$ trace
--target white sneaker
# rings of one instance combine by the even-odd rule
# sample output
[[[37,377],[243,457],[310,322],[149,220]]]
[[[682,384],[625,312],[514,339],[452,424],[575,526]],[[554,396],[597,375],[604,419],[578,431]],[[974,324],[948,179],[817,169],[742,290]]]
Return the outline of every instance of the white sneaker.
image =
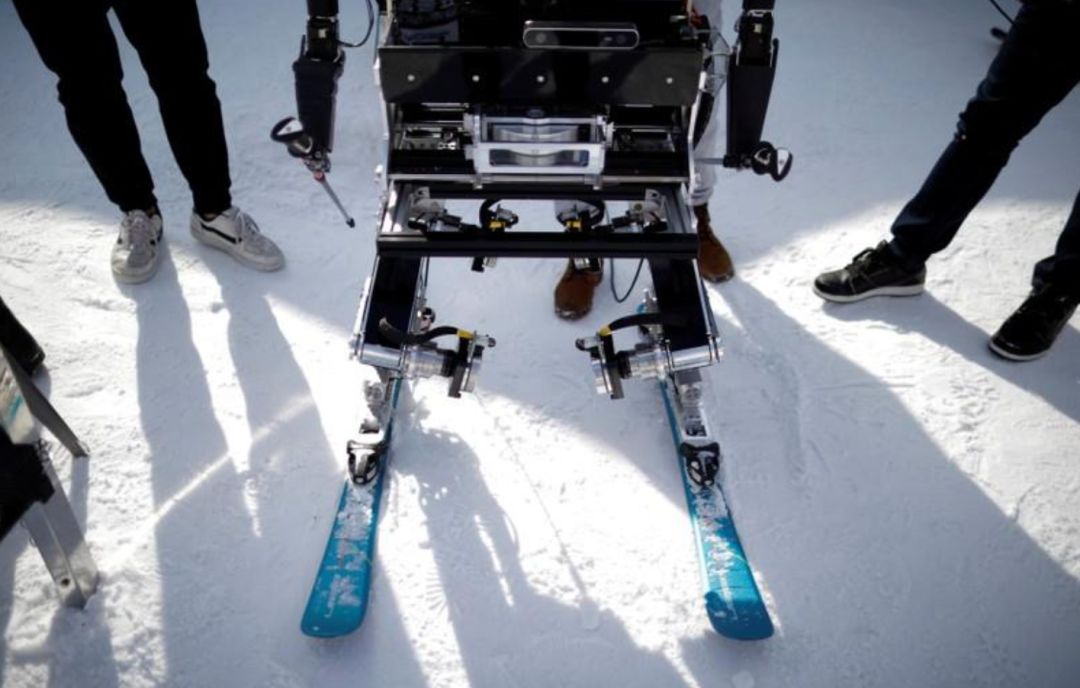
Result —
[[[190,226],[191,234],[200,242],[228,253],[241,263],[260,271],[275,271],[281,269],[285,263],[284,255],[274,242],[260,233],[258,226],[250,216],[236,207],[232,207],[210,220],[205,220],[198,213],[192,212]]]
[[[116,280],[123,283],[130,284],[142,283],[150,279],[156,272],[160,256],[160,245],[163,239],[162,226],[162,219],[159,213],[149,215],[143,210],[135,210],[127,213],[121,223],[118,239],[112,250],[111,267]]]

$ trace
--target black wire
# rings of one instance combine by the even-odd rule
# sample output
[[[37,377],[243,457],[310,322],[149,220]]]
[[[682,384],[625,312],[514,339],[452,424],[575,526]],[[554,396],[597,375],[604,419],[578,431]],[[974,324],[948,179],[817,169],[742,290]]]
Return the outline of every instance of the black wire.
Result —
[[[349,48],[357,48],[361,47],[367,43],[371,36],[375,25],[375,15],[372,4],[372,0],[367,0],[366,5],[368,13],[369,23],[365,34],[362,40],[357,43],[351,43],[339,40],[339,45]]]
[[[644,259],[640,260],[632,282],[625,295],[621,299],[617,294],[615,287],[615,259],[609,259],[610,266],[610,273],[609,284],[612,295],[616,302],[620,304],[625,302],[631,295],[638,281],[644,263]],[[606,205],[604,205],[604,222],[610,225],[610,217]]]
[[[688,325],[685,316],[671,313],[649,312],[642,312],[622,317],[608,324],[606,328],[612,332],[633,327],[643,327],[653,325],[658,325],[675,328],[684,328]]]
[[[997,10],[1009,23],[1010,25],[1014,24],[1014,19],[1000,6],[996,0],[988,0]]]
[[[615,291],[615,262],[612,258],[610,261],[611,270],[610,285],[612,295],[617,303],[624,303],[631,295],[639,279],[644,263],[644,258],[640,259],[632,282],[623,297],[620,298]]]

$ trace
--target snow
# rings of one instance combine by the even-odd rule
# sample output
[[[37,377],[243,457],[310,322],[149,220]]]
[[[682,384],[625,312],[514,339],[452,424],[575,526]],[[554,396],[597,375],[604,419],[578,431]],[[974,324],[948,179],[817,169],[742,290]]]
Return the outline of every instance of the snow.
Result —
[[[598,397],[574,339],[627,312],[604,290],[586,322],[566,325],[551,316],[550,291],[562,268],[557,261],[505,261],[481,277],[459,260],[434,263],[431,294],[441,322],[474,328],[496,337],[474,395],[451,401],[441,383],[422,381],[403,397],[368,618],[358,634],[332,643],[304,638],[297,627],[340,491],[345,441],[356,420],[366,372],[347,359],[346,344],[374,250],[370,232],[377,201],[371,175],[381,134],[367,50],[352,52],[341,86],[333,183],[359,224],[349,231],[323,193],[267,135],[275,120],[294,111],[290,66],[305,19],[303,2],[264,5],[222,0],[201,7],[226,121],[236,198],[284,248],[290,264],[281,274],[257,274],[198,244],[184,231],[190,200],[165,141],[152,94],[132,50],[120,39],[128,90],[164,212],[169,254],[151,284],[119,287],[111,278],[107,256],[119,221],[67,134],[51,76],[41,65],[9,2],[1,5],[0,294],[47,348],[49,397],[94,451],[88,462],[57,454],[57,466],[104,576],[98,593],[84,612],[60,609],[44,566],[21,528],[0,544],[0,684],[6,686],[549,686],[1074,686],[1080,684],[1080,464],[1080,335],[1071,324],[1048,357],[1025,365],[999,361],[986,350],[986,338],[1023,298],[1033,263],[1051,252],[1080,180],[1080,96],[1074,93],[1031,134],[953,245],[932,261],[926,295],[827,307],[809,289],[813,276],[877,242],[951,136],[953,122],[995,51],[987,29],[1001,20],[988,2],[780,2],[776,15],[783,49],[766,136],[796,152],[795,170],[783,185],[749,175],[724,175],[712,206],[719,230],[739,265],[735,282],[709,288],[724,339],[726,358],[708,373],[715,429],[726,451],[727,496],[778,627],[776,638],[749,644],[719,638],[708,629],[685,508],[660,400],[653,384],[631,384],[623,402]],[[347,35],[360,33],[367,15],[354,2],[343,8]],[[620,291],[634,267],[620,264]]]

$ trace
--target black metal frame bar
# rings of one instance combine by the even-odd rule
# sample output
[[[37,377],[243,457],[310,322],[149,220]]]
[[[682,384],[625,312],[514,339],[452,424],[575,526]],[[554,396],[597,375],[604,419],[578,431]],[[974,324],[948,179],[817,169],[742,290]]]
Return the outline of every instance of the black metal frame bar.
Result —
[[[387,207],[376,243],[378,256],[398,258],[449,257],[538,258],[656,258],[668,260],[691,260],[697,256],[698,242],[678,186],[673,184],[635,184],[597,189],[583,185],[510,183],[486,185],[478,189],[465,183],[396,183]],[[484,200],[494,198],[506,200],[543,200],[632,201],[644,199],[646,189],[655,189],[664,196],[668,214],[668,230],[663,232],[588,232],[532,231],[510,230],[498,233],[479,231],[423,231],[408,228],[411,194],[419,188],[429,188],[431,198],[442,200]]]
[[[397,104],[450,103],[504,103],[577,105],[614,105],[691,106],[697,100],[702,58],[701,47],[657,47],[644,51],[595,50],[558,52],[516,48],[497,48],[470,46],[389,46],[379,48],[380,80],[384,101]]]
[[[567,233],[510,231],[504,234],[468,234],[456,232],[425,233],[411,230],[379,237],[377,244],[378,255],[397,258],[418,257],[569,258],[636,258],[693,259],[697,254],[698,240],[693,236],[681,236],[612,234],[600,236]]]

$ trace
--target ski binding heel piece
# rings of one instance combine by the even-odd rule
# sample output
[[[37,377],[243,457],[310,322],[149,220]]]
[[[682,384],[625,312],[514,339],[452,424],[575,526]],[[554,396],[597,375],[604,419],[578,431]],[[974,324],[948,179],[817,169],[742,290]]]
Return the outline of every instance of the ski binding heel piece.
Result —
[[[382,459],[387,446],[381,432],[374,435],[379,438],[374,444],[355,440],[351,440],[347,444],[348,470],[352,481],[358,485],[367,485],[377,477],[382,467]]]
[[[684,442],[678,449],[686,464],[687,471],[692,481],[696,484],[703,487],[710,487],[715,484],[721,468],[721,461],[719,445],[715,442],[699,446]]]

